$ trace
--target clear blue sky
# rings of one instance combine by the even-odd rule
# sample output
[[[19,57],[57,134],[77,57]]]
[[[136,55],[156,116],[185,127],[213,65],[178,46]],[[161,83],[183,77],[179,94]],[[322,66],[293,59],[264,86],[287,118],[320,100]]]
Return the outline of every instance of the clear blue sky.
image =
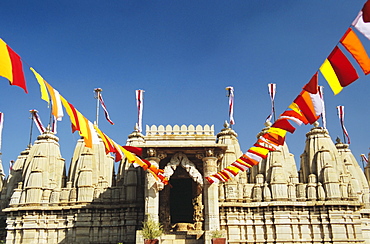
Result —
[[[100,87],[111,118],[116,124],[112,126],[105,120],[101,109],[99,124],[102,131],[120,144],[125,144],[128,134],[132,132],[137,118],[135,89],[145,89],[143,125],[214,124],[216,133],[222,129],[224,121],[228,118],[228,102],[224,87],[235,86],[235,128],[243,151],[252,146],[271,108],[267,88],[268,83],[277,83],[276,108],[277,114],[281,114],[294,99],[327,57],[361,9],[365,1],[342,0],[282,1],[247,0],[239,1],[175,1],[171,0],[143,1],[1,1],[0,36],[29,65],[33,67],[56,89],[91,121],[95,120],[96,101],[93,96],[93,88]],[[22,89],[10,86],[5,78],[0,78],[0,111],[6,114],[2,142],[2,160],[7,174],[10,159],[15,160],[21,151],[25,149],[29,141],[30,128],[29,109],[37,109],[44,124],[48,123],[49,111],[46,103],[40,99],[39,87],[28,66],[24,65],[29,94],[25,94]],[[345,124],[352,140],[350,148],[360,162],[360,153],[369,153],[369,77],[360,74],[361,78],[334,97],[323,76],[319,75],[319,84],[324,86],[328,129],[333,140],[342,134],[336,111],[336,105],[345,105]],[[66,115],[58,126],[62,155],[69,164],[75,144],[79,136],[71,133],[69,119]],[[305,134],[312,126],[300,126],[294,134],[287,136],[287,143],[299,164],[299,156],[304,150]],[[359,35],[369,53],[370,41]],[[32,143],[39,133],[34,126]]]

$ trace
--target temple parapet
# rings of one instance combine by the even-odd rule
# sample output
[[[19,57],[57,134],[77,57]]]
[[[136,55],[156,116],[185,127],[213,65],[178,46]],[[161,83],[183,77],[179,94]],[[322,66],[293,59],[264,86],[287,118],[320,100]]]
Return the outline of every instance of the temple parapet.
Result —
[[[160,125],[158,127],[155,125],[148,126],[150,125],[146,125],[146,136],[165,135],[214,135],[214,125],[210,126],[206,124],[205,126],[197,125],[198,126],[191,125],[187,126],[185,125],[178,126],[180,125],[173,125],[175,126],[167,125],[168,126]]]

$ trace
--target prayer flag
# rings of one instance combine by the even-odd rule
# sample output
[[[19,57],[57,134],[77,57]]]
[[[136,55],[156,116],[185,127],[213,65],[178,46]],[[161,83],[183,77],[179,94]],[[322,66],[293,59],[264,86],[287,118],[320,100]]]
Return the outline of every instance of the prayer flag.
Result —
[[[137,128],[138,132],[141,132],[142,130],[142,125],[143,107],[143,96],[144,90],[136,90],[136,100],[138,112],[138,117]]]
[[[337,45],[332,52],[328,57],[328,59],[332,66],[337,76],[341,86],[344,87],[348,86],[350,84],[359,78],[359,77],[355,69],[347,58],[340,49],[339,49]]]
[[[104,144],[105,147],[105,151],[107,155],[109,152],[113,152],[115,151],[113,146],[112,144],[105,134],[95,125],[94,124],[94,128],[96,132],[97,132],[99,136],[102,140]]]
[[[315,111],[316,116],[322,115],[321,114],[323,109],[322,104],[322,100],[319,92],[318,79],[318,72],[316,72],[311,79],[303,88],[303,90],[307,91],[309,93],[311,100],[313,106]]]
[[[27,93],[28,93],[26,85],[26,83],[23,70],[23,65],[20,56],[16,53],[1,39],[0,40],[0,76],[1,76],[9,80],[11,86],[12,85],[13,85],[21,87]]]
[[[303,113],[298,112],[295,110],[285,110],[279,117],[279,119],[288,119],[293,121],[299,125],[306,124],[308,124],[308,122],[306,118],[301,114]]]
[[[370,72],[370,60],[368,55],[360,40],[357,36],[355,32],[350,28],[349,27],[347,31],[343,36],[340,41],[341,43],[353,57],[357,62],[363,71],[365,75],[369,74]]]
[[[272,143],[273,143],[279,146],[284,144],[285,140],[285,135],[282,135],[284,136],[275,133],[271,131],[268,131],[268,132],[262,135],[262,137],[266,139]],[[285,129],[284,131],[286,132]],[[275,129],[277,129],[276,127]]]
[[[79,119],[78,118],[77,112],[73,105],[68,102],[64,97],[60,96],[61,100],[62,103],[68,115],[69,115],[72,126],[72,132],[73,134],[76,130],[79,131],[80,131]]]
[[[292,126],[288,120],[289,119],[284,118],[280,118],[274,122],[271,127],[278,128],[285,130],[291,133],[295,133],[293,132],[297,129],[293,126]]]
[[[228,90],[229,104],[229,121],[231,125],[234,125],[235,123],[234,116],[233,118],[234,108],[234,88],[231,86],[227,86],[229,87],[226,87],[227,92]]]
[[[106,107],[101,94],[102,93],[98,92],[98,98],[101,105],[104,111],[106,119],[110,124],[114,125],[114,124],[111,120],[109,116],[109,114]]]
[[[350,84],[359,78],[358,74],[350,62],[340,49],[336,46],[332,52],[324,62],[320,68],[320,70],[326,80],[333,91],[335,95],[341,92],[342,89]]]
[[[30,69],[34,74],[39,84],[40,88],[41,95],[41,99],[45,101],[49,104],[50,102],[50,100],[45,83],[43,77],[38,73],[31,67],[30,68]]]
[[[303,90],[297,97],[294,101],[295,104],[299,107],[300,111],[306,118],[309,123],[312,124],[318,119],[321,112],[319,107],[314,106],[319,104],[313,102],[312,98],[309,92]]]
[[[266,149],[267,148],[257,147],[252,147],[250,148],[249,148],[248,152],[253,153],[259,156],[264,159],[266,158],[268,153],[269,153],[270,150]]]
[[[271,114],[267,117],[266,122],[269,121],[271,121],[272,117],[274,114],[275,113],[274,100],[276,92],[276,84],[272,83],[269,83],[268,86],[268,92],[270,96],[271,104]]]
[[[58,121],[61,121],[64,114],[63,113],[62,104],[59,92],[50,85],[44,80],[43,80],[48,90],[51,97],[52,103],[52,114],[56,117]]]
[[[339,94],[343,88],[340,84],[340,83],[336,74],[331,64],[328,59],[326,59],[320,68],[319,67],[320,71],[328,83],[334,94],[335,95]]]
[[[131,152],[132,153],[136,154],[137,156],[141,156],[142,154],[142,148],[131,146],[123,146],[123,148]]]
[[[344,125],[344,106],[337,106],[338,117],[339,117],[340,122],[343,132],[343,134],[346,136],[344,137],[345,143],[347,143],[348,140],[348,144],[350,144],[350,138],[348,133]],[[346,139],[346,137],[347,138],[347,142]]]
[[[370,39],[370,3],[368,0],[364,5],[362,9],[358,14],[354,21],[352,22],[352,26],[353,26],[360,32],[369,39]]]

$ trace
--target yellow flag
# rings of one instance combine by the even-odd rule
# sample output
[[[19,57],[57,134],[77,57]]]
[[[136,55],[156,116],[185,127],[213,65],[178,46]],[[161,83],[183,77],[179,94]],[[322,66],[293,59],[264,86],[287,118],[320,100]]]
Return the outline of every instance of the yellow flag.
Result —
[[[8,50],[7,45],[1,38],[0,40],[0,76],[4,77],[10,81],[11,83],[13,79],[12,66],[12,65]]]
[[[341,91],[343,88],[340,83],[336,74],[333,68],[328,59],[326,59],[320,68],[320,70],[322,74],[328,83],[332,90],[334,94],[335,95],[336,95],[341,92]]]
[[[50,99],[47,91],[46,85],[45,85],[43,77],[38,73],[31,67],[30,68],[30,69],[34,74],[40,86],[41,98],[43,100],[49,103],[50,103]]]

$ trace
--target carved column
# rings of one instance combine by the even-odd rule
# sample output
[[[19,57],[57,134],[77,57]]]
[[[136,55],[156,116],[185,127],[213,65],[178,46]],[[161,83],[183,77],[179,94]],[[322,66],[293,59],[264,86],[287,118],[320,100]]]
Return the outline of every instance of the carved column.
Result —
[[[220,228],[219,207],[218,196],[219,198],[218,189],[218,183],[209,184],[205,179],[204,192],[204,204],[205,208],[204,217],[205,230],[216,230]],[[202,157],[204,173],[204,177],[217,173],[217,159],[214,155],[213,149],[206,149],[206,157]]]
[[[159,222],[159,191],[163,189],[163,184],[156,181],[156,180],[151,173],[147,172],[146,174],[145,181],[145,215],[149,215],[150,216],[152,220]],[[156,165],[159,169],[159,164],[160,160],[166,157],[166,154],[162,153],[157,155],[157,151],[155,149],[151,148],[149,149],[148,149],[147,153],[149,157],[145,159],[151,162],[149,163]]]

